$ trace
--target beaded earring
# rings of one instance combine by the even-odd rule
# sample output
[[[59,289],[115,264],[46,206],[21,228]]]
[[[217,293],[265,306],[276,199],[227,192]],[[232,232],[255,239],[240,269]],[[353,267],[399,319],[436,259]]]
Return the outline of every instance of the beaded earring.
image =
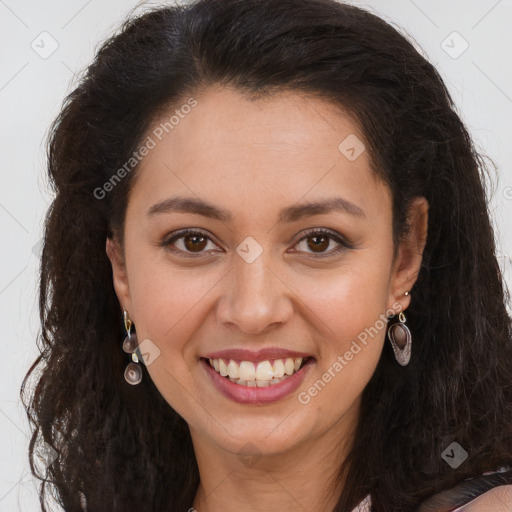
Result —
[[[126,310],[123,310],[123,319],[126,332],[126,336],[123,342],[122,347],[124,352],[131,355],[132,360],[127,366],[124,373],[124,377],[127,383],[132,385],[136,385],[140,383],[142,379],[142,370],[136,351],[138,351],[137,333],[132,332],[132,322],[129,318]]]
[[[392,325],[388,329],[387,334],[392,346],[397,362],[402,366],[406,366],[410,362],[411,353],[412,339],[410,330],[405,324],[406,318],[402,310],[399,315],[399,322]],[[405,295],[409,295],[409,292],[405,292]]]

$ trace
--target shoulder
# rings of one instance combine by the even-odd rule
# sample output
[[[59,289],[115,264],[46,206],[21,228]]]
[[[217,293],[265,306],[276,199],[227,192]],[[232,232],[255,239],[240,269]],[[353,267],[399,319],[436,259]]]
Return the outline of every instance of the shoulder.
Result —
[[[479,477],[466,479],[450,489],[445,490],[432,496],[422,503],[418,512],[444,512],[449,510],[453,512],[512,512],[512,465],[500,467],[497,471],[486,472]]]
[[[510,512],[512,509],[512,484],[508,485],[501,485],[489,490],[464,506],[455,510],[457,512],[487,512],[491,511],[496,512]]]

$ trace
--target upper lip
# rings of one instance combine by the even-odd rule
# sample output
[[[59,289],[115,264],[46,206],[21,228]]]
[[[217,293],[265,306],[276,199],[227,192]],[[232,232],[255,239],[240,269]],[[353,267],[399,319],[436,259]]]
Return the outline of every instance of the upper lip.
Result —
[[[208,359],[227,359],[253,361],[263,361],[272,359],[301,358],[313,357],[311,355],[303,352],[292,351],[277,347],[267,347],[255,351],[241,348],[227,349],[208,353],[204,357]]]

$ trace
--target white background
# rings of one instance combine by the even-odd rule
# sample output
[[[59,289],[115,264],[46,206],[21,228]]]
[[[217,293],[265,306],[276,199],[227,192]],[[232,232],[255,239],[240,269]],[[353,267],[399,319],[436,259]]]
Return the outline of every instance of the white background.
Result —
[[[58,113],[63,99],[73,88],[76,73],[90,63],[99,43],[112,33],[136,2],[116,0],[0,0],[0,107],[1,175],[0,198],[0,325],[2,333],[0,351],[0,512],[37,511],[39,507],[35,481],[30,474],[27,455],[29,428],[19,397],[20,382],[37,355],[35,340],[39,327],[37,296],[39,254],[44,214],[52,199],[45,179],[45,139],[50,123]],[[512,31],[512,0],[374,0],[350,2],[373,11],[407,32],[441,73],[479,149],[489,156],[499,168],[493,196],[489,197],[501,260],[508,286],[512,288],[512,187],[512,160]],[[48,32],[59,46],[48,58],[42,58],[30,45],[51,49],[51,39],[41,32]]]

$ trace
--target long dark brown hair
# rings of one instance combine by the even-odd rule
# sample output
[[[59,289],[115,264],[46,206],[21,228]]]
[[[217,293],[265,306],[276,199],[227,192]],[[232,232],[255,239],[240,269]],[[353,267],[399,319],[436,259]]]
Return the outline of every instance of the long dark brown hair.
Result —
[[[370,492],[374,511],[410,511],[432,494],[512,461],[512,328],[505,304],[510,298],[498,263],[486,195],[488,165],[475,148],[436,69],[395,28],[365,10],[330,0],[201,0],[186,6],[166,6],[129,14],[119,31],[104,42],[50,128],[48,144],[48,175],[55,197],[46,215],[40,279],[39,307],[42,327],[38,341],[41,354],[28,371],[20,393],[34,429],[30,445],[31,471],[41,478],[41,507],[50,490],[67,512],[79,511],[84,497],[89,511],[188,511],[200,479],[187,423],[165,402],[145,370],[141,385],[130,387],[122,376],[128,360],[120,347],[124,334],[120,306],[114,291],[111,266],[105,252],[105,239],[115,235],[122,241],[127,200],[137,174],[136,166],[105,195],[96,193],[136,151],[156,116],[208,85],[224,83],[253,98],[281,90],[295,91],[326,99],[348,111],[361,126],[367,141],[373,170],[389,187],[393,200],[393,238],[396,246],[407,230],[407,208],[412,198],[423,195],[430,203],[427,244],[407,317],[414,341],[410,365],[399,367],[387,342],[375,372],[364,391],[355,442],[339,474],[346,474],[346,482],[335,511],[347,512]],[[466,461],[454,470],[442,459],[442,451],[455,440],[469,453]],[[45,471],[35,468],[36,447],[45,442],[58,455]],[[29,398],[24,398],[30,375],[39,369]]]

